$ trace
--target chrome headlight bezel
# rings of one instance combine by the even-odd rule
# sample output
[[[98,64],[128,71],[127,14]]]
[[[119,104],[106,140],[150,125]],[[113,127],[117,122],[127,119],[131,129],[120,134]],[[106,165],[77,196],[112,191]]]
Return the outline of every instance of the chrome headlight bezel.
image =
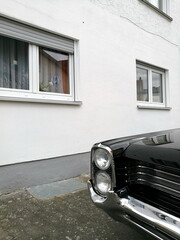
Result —
[[[103,197],[107,197],[109,192],[113,190],[116,185],[115,170],[114,159],[113,154],[113,150],[108,146],[101,143],[97,143],[99,144],[94,144],[94,145],[91,150],[91,177],[93,186],[97,194],[98,194]],[[101,173],[99,172],[102,172],[106,174],[110,177],[109,182],[110,184],[106,191],[100,191],[102,190],[98,188],[96,184],[97,182],[97,174]],[[102,167],[102,165],[97,164],[97,162],[95,158],[98,149],[101,149],[100,152],[105,153],[107,164],[104,164],[106,165]],[[101,153],[100,156],[101,158]]]
[[[105,171],[100,171],[102,170],[98,171],[95,175],[95,183],[96,189],[100,194],[104,195],[108,194],[109,190],[110,191],[112,187],[112,181],[110,175]],[[100,179],[101,177],[101,181]]]
[[[101,170],[106,170],[110,167],[112,163],[112,159],[113,159],[111,150],[107,147],[104,146],[102,147],[103,146],[99,147],[95,149],[94,148],[93,155],[93,161],[97,167]]]

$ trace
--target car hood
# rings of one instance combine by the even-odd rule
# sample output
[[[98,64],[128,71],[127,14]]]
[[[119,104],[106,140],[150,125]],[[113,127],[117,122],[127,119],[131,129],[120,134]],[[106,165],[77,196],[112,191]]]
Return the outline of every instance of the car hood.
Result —
[[[175,167],[176,169],[180,169],[180,129],[172,129],[174,130],[169,130],[151,133],[137,135],[119,138],[106,141],[102,142],[102,144],[107,146],[111,148],[115,161],[121,160],[122,154],[126,158],[134,159],[136,160],[145,161],[149,163],[164,165],[171,167]]]
[[[141,161],[145,161],[152,164],[164,165],[166,166],[175,168],[180,170],[180,129],[175,129],[177,130],[166,131],[146,137],[143,138],[132,143],[130,143],[123,153],[124,157]]]

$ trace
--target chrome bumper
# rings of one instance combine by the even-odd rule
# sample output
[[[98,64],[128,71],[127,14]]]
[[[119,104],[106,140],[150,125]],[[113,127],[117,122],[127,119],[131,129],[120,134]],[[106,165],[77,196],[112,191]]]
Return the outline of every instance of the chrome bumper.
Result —
[[[150,205],[136,199],[130,196],[124,198],[120,198],[117,194],[113,192],[109,192],[107,198],[99,196],[94,190],[90,180],[88,183],[88,187],[90,194],[92,200],[97,207],[101,208],[109,214],[109,215],[117,220],[122,219],[126,220],[134,225],[139,227],[155,237],[160,240],[174,239],[179,240],[180,238],[180,219],[172,215],[158,209]]]

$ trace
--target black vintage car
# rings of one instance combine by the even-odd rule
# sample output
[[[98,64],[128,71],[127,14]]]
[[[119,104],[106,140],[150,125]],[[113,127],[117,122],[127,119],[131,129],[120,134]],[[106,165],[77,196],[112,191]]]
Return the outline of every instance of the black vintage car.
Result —
[[[101,208],[116,220],[131,224],[137,228],[147,232],[156,239],[171,240],[180,240],[180,129],[166,131],[111,140],[95,144],[92,149],[91,154],[91,178],[88,182],[88,186],[91,198],[94,203],[97,207]]]

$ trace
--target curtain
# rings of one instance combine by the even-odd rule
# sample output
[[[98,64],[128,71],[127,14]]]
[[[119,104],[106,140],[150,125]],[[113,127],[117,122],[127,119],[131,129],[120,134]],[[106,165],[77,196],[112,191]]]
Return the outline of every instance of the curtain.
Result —
[[[28,64],[29,66],[28,59],[28,43],[2,36],[0,36],[0,87],[3,88],[23,89],[28,90],[29,88],[29,69]]]

